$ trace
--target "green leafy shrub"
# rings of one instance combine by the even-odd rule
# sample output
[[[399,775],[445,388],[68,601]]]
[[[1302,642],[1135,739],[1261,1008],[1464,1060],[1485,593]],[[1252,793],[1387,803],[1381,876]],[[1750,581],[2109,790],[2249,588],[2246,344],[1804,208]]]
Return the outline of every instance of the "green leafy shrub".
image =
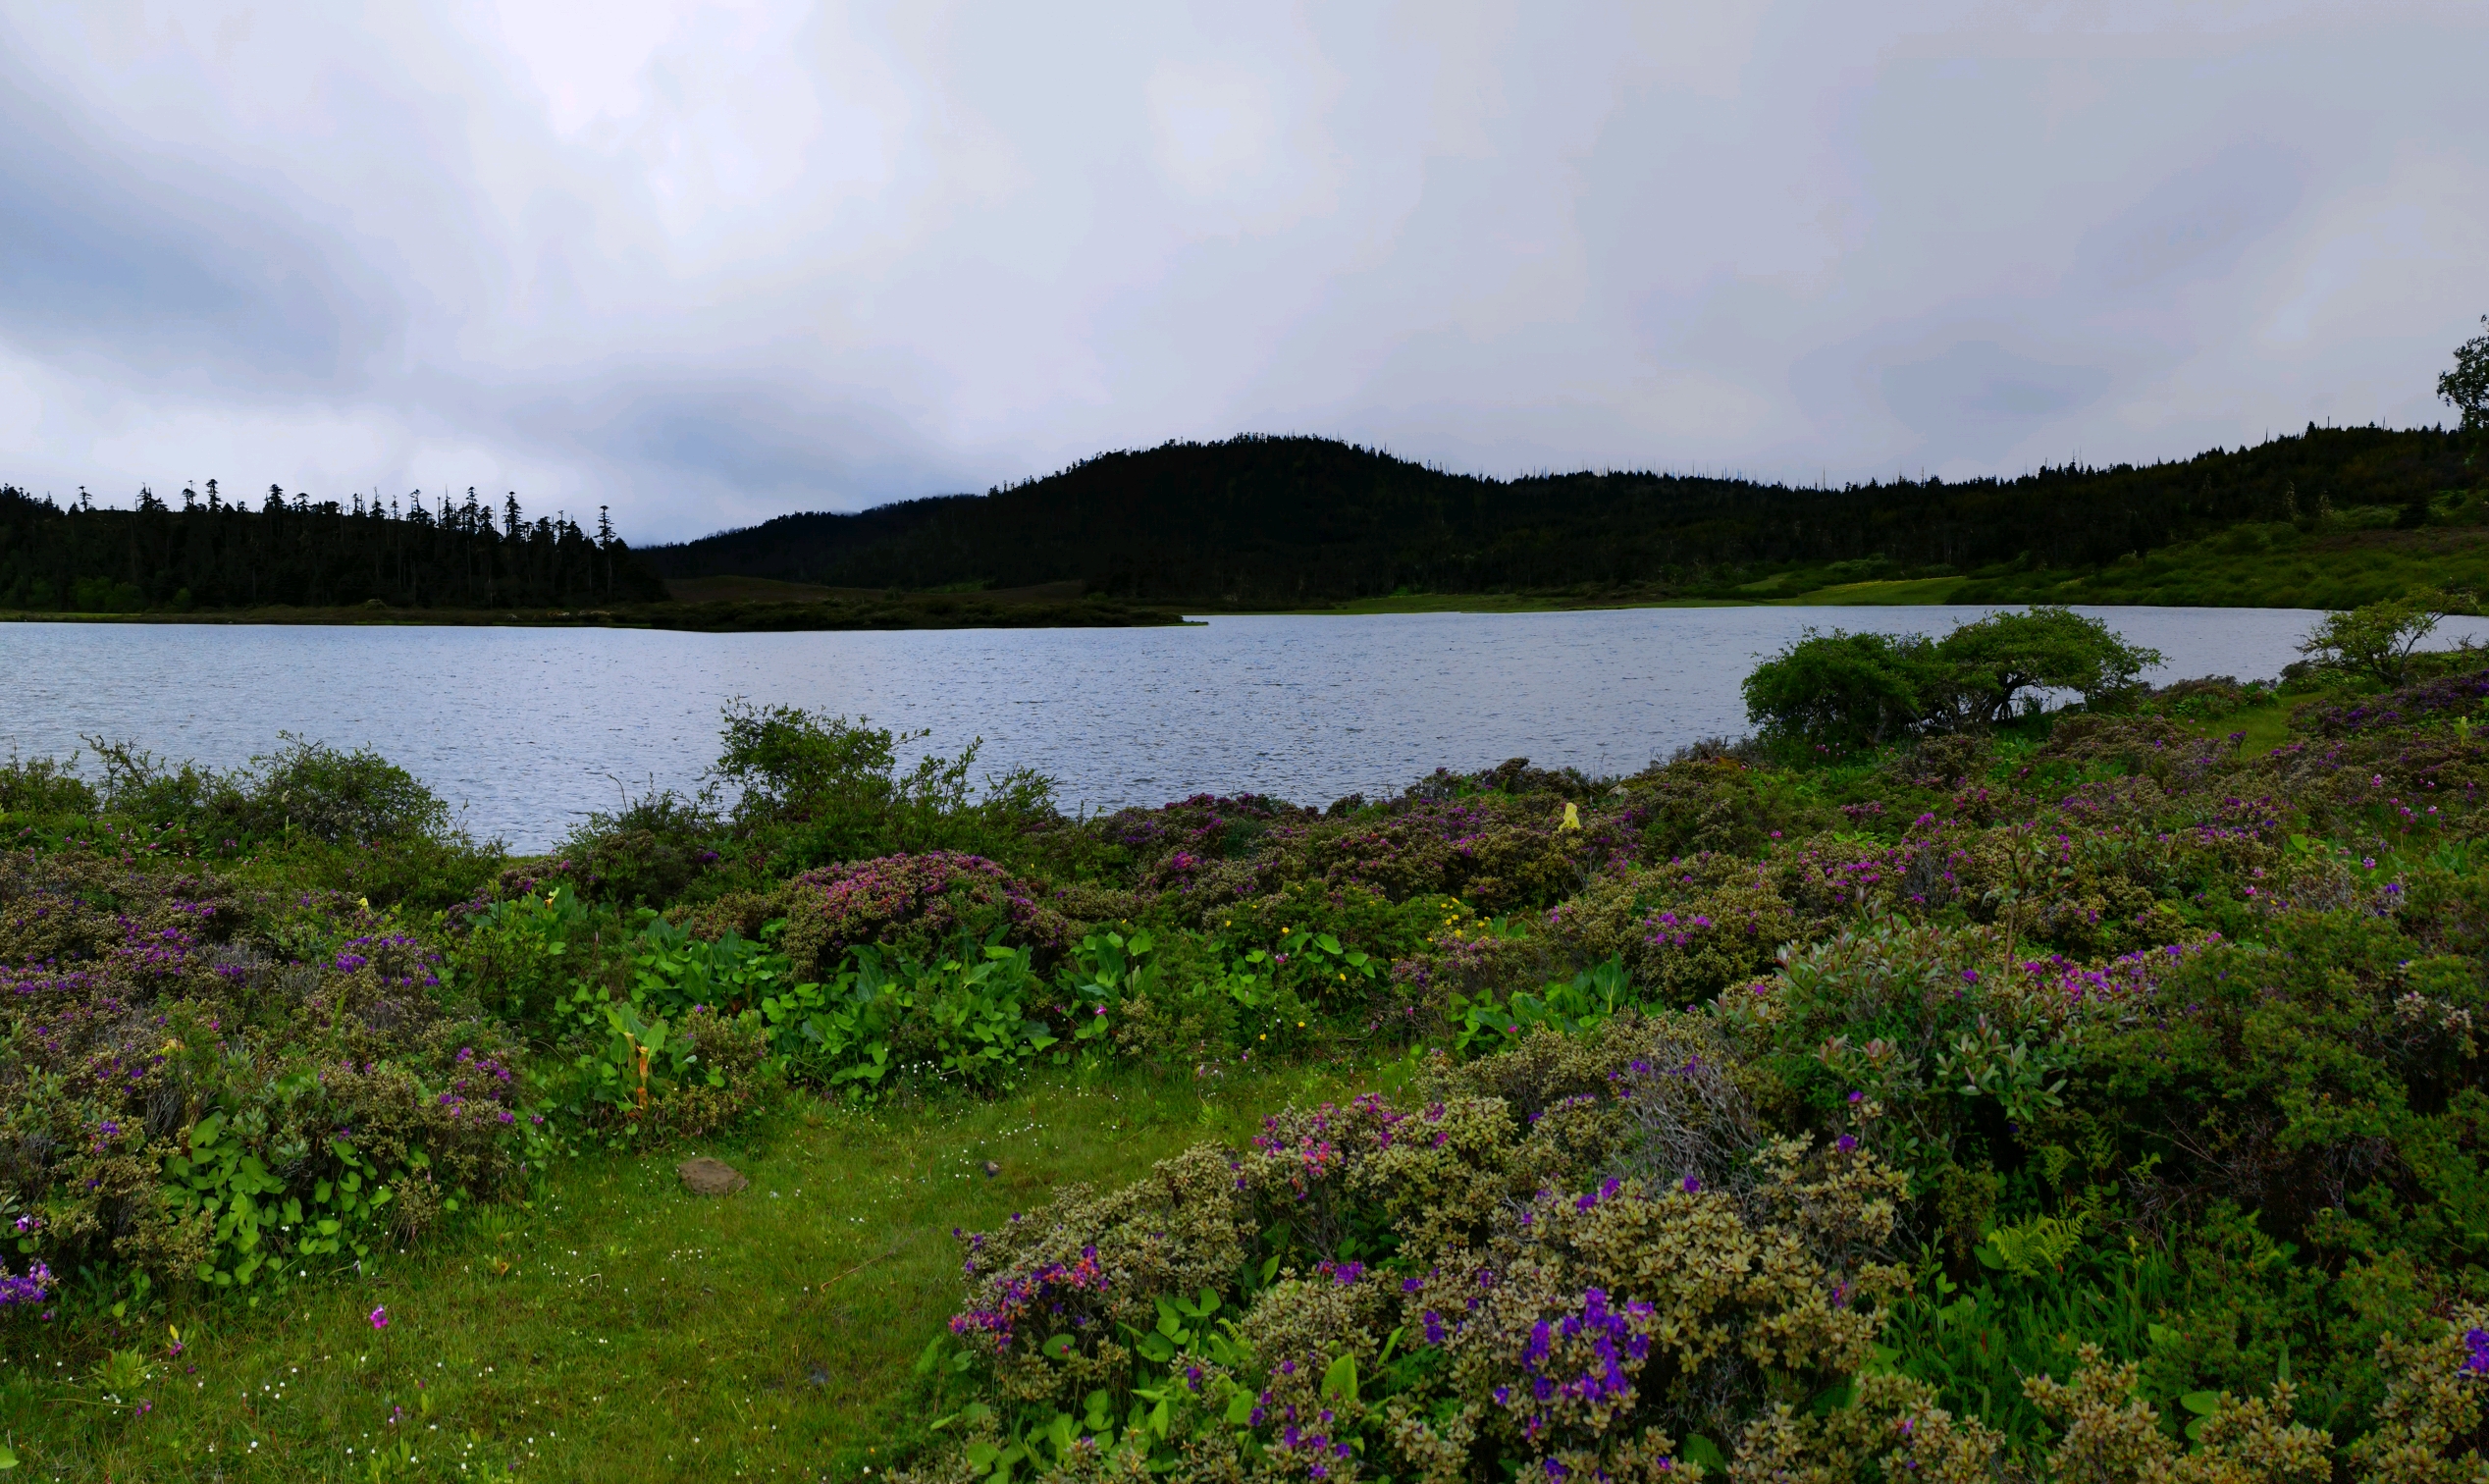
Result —
[[[784,706],[758,708],[737,702],[726,709],[716,777],[738,789],[737,823],[768,846],[780,874],[819,865],[904,853],[993,850],[1016,844],[1028,829],[1053,819],[1050,781],[1025,768],[988,780],[980,792],[970,780],[980,745],[974,741],[953,760],[928,755],[902,772],[897,754],[930,733],[904,734]]]
[[[1507,1050],[1545,1030],[1561,1034],[1580,1034],[1597,1029],[1622,1011],[1641,1007],[1621,959],[1613,959],[1577,974],[1570,982],[1553,981],[1538,993],[1516,992],[1500,1004],[1491,993],[1474,999],[1456,995],[1452,1007],[1455,1024],[1454,1049],[1457,1055],[1479,1056]]]
[[[592,814],[556,846],[548,876],[572,882],[582,895],[620,906],[660,906],[682,899],[697,881],[716,871],[724,856],[720,847],[729,845],[722,823],[702,800],[685,798],[661,788],[625,804],[616,815]]]
[[[2180,681],[2153,689],[2141,705],[2154,714],[2198,721],[2221,720],[2245,711],[2271,703],[2276,697],[2275,687],[2264,681],[2240,682],[2236,677],[2221,676]]]
[[[442,835],[450,830],[449,807],[410,773],[364,748],[346,752],[289,734],[274,754],[255,759],[239,822],[253,836],[272,837],[300,833],[329,844],[382,842]]]
[[[454,979],[492,1012],[542,1034],[552,1034],[562,1006],[583,980],[599,977],[598,940],[608,934],[619,937],[618,923],[582,901],[566,882],[538,896],[531,881],[527,892],[490,903],[469,916],[449,959]]]
[[[1769,968],[1778,948],[1797,932],[1797,918],[1771,881],[1758,873],[1741,879],[1698,886],[1695,873],[1665,869],[1607,877],[1547,913],[1549,934],[1583,960],[1615,960],[1654,1002],[1679,1006],[1710,998]]]
[[[2420,588],[2397,597],[2327,614],[2298,647],[2319,666],[2388,688],[2402,686],[2411,675],[2418,647],[2450,614],[2465,610],[2467,605],[2461,599],[2435,588]]]
[[[1809,631],[1750,673],[1743,685],[1749,718],[1772,736],[1829,750],[1845,750],[1976,723],[2000,723],[2014,716],[2018,699],[2035,690],[2071,690],[2095,710],[2134,699],[2139,674],[2161,662],[2158,653],[2127,643],[2100,621],[2060,607],[2035,607],[2023,612],[2000,612],[1960,624],[1943,638]]]
[[[93,788],[79,775],[73,764],[47,758],[24,758],[14,754],[6,764],[0,764],[0,815],[44,816],[66,814],[90,814],[97,808],[98,798]]]
[[[1832,631],[1827,634],[1812,630],[1752,671],[1741,685],[1749,719],[1772,736],[1825,749],[1847,750],[1909,736],[1953,714],[1952,672],[1926,637]]]
[[[1785,775],[1758,768],[1732,752],[1684,757],[1623,780],[1621,794],[1610,793],[1621,825],[1640,834],[1635,858],[1649,866],[1702,854],[1752,854],[1767,849],[1773,840],[1812,832],[1830,822],[1824,806],[1789,787]]]
[[[790,1071],[857,1099],[871,1098],[910,1086],[921,1091],[946,1086],[986,1093],[1010,1085],[1042,1055],[1059,1065],[1103,1039],[1107,1030],[1103,1004],[1075,988],[1051,993],[1034,972],[1030,950],[961,939],[950,954],[924,959],[868,945],[854,948],[850,966],[821,984],[803,983],[764,1004],[759,1020],[768,1030],[770,1045]]]
[[[1960,624],[1935,646],[1935,655],[1950,668],[1963,717],[1995,723],[2012,716],[2018,697],[2033,689],[2074,691],[2095,711],[2134,698],[2139,674],[2162,662],[2158,652],[2127,643],[2100,619],[2082,615],[2065,607],[2034,607],[2020,613],[2004,611]]]

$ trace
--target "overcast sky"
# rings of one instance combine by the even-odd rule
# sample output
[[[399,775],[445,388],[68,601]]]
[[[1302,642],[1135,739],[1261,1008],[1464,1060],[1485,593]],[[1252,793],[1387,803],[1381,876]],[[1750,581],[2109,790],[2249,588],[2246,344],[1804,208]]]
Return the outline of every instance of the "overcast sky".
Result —
[[[847,508],[1040,474],[1097,450],[1252,431],[1331,434],[1466,471],[1639,466],[1816,480],[2174,457],[2317,422],[2437,423],[2434,378],[2489,306],[2489,139],[2481,109],[2489,6],[2398,4],[1521,3],[1114,5],[755,3],[19,4],[0,26],[0,481],[127,504],[140,483],[310,492],[505,491],[582,516],[603,502],[633,540],[675,539],[801,508]]]

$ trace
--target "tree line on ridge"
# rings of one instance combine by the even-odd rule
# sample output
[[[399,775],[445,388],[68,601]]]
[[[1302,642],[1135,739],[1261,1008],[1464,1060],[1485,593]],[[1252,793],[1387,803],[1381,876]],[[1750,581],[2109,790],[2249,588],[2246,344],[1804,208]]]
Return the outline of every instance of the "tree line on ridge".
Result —
[[[185,487],[177,506],[142,489],[135,509],[95,508],[85,496],[65,505],[15,487],[0,486],[0,610],[79,611],[383,605],[443,609],[556,608],[663,601],[662,580],[617,536],[602,510],[594,532],[563,516],[527,518],[514,493],[498,509],[469,490],[463,503],[425,503],[419,492],[404,504],[289,498],[273,484],[258,506],[226,498],[212,479],[203,493]]]
[[[2321,520],[2335,507],[2392,505],[2419,524],[2433,496],[2474,482],[2465,440],[2453,431],[2309,427],[2304,433],[2152,465],[2048,467],[2015,479],[1925,479],[1809,488],[1721,477],[1590,471],[1501,480],[1455,473],[1325,438],[1257,436],[1101,454],[1046,478],[988,492],[911,501],[852,513],[801,513],[642,553],[665,576],[735,574],[851,587],[919,589],[980,583],[1006,588],[1077,577],[1091,591],[1139,602],[1285,607],[1411,592],[1471,593],[1613,586],[1700,592],[1792,564],[1860,563],[1859,575],[1966,572],[1999,563],[2080,570],[2251,521]]]

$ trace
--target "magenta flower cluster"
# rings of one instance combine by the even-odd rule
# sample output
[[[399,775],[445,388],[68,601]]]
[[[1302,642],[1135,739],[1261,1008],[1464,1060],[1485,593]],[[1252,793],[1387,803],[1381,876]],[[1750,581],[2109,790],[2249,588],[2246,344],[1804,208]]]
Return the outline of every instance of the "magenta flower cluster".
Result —
[[[4,1269],[0,1269],[0,1307],[39,1303],[47,1297],[55,1280],[51,1271],[40,1259],[30,1262],[25,1276],[12,1276]]]
[[[1616,1304],[1603,1288],[1592,1286],[1584,1289],[1577,1311],[1540,1318],[1531,1329],[1518,1358],[1527,1378],[1518,1389],[1509,1384],[1497,1386],[1491,1394],[1496,1404],[1516,1415],[1526,1437],[1535,1443],[1556,1424],[1550,1407],[1563,1402],[1607,1412],[1631,1407],[1635,1396],[1633,1374],[1649,1354],[1657,1309],[1642,1299]]]
[[[1075,1328],[1086,1328],[1090,1321],[1086,1312],[1072,1312],[1071,1295],[1105,1293],[1109,1283],[1093,1245],[1088,1245],[1076,1261],[1046,1263],[1027,1273],[1002,1280],[995,1301],[986,1307],[971,1309],[952,1318],[949,1328],[957,1335],[984,1334],[990,1337],[998,1352],[1009,1352],[1022,1324],[1033,1317],[1050,1316]]]

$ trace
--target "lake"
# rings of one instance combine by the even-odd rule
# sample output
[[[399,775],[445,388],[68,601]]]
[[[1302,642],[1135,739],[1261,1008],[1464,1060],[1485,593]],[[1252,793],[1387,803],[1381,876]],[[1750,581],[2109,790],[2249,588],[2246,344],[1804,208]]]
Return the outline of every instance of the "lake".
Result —
[[[231,768],[268,750],[283,730],[343,747],[369,746],[417,774],[457,808],[464,827],[523,850],[548,848],[578,817],[658,785],[689,790],[716,754],[719,707],[730,698],[803,706],[932,733],[924,746],[946,754],[980,736],[987,766],[1033,766],[1058,779],[1065,808],[1099,811],[1209,792],[1258,791],[1317,805],[1353,791],[1391,793],[1439,766],[1468,770],[1514,757],[1600,772],[1629,771],[1695,739],[1746,730],[1737,686],[1754,662],[1811,626],[1939,632],[1987,610],[1767,607],[1551,613],[1218,617],[1198,627],[720,635],[595,629],[0,623],[0,749],[67,757],[86,734],[131,741],[161,756]],[[2170,660],[2154,677],[2275,676],[2316,615],[2301,610],[2089,610]],[[2448,633],[2489,636],[2489,623],[2455,619]]]

